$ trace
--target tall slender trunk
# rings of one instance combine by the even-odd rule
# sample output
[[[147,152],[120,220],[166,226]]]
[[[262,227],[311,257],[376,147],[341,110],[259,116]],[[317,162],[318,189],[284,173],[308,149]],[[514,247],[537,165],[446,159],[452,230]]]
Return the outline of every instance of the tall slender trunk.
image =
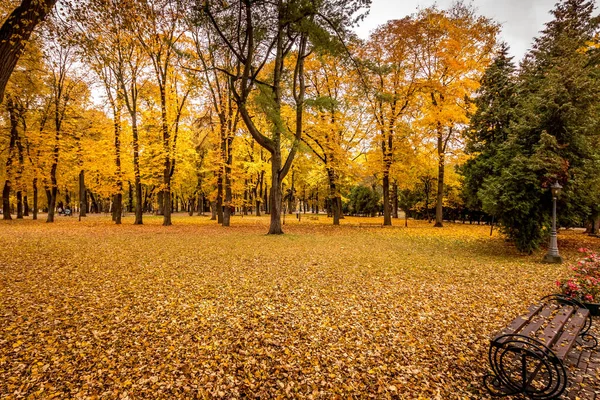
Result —
[[[29,210],[28,197],[26,192],[23,197],[24,210],[23,215],[24,216],[29,216]]]
[[[230,226],[232,201],[232,193],[231,186],[229,180],[229,179],[226,174],[225,182],[226,180],[225,187],[225,199],[223,211],[223,226]]]
[[[24,162],[24,148],[20,137],[17,130],[16,141],[16,145],[18,156],[18,166],[17,173],[15,178],[17,189],[16,197],[17,199],[17,219],[23,219],[23,201],[22,184],[23,172],[25,167]],[[19,110],[22,112],[22,109]]]
[[[383,179],[382,183],[383,195],[383,213],[384,219],[383,226],[391,226],[392,224],[391,212],[392,212],[390,201],[390,173],[392,164],[394,127],[395,119],[391,118],[389,122],[388,132],[382,132],[382,139],[381,143],[383,162]]]
[[[271,163],[272,175],[269,207],[270,209],[270,228],[268,234],[283,234],[281,222],[282,202],[282,193],[281,180],[279,174],[281,169],[282,157],[278,147],[275,152],[272,153]]]
[[[120,95],[117,95],[117,100],[113,110],[114,116],[114,129],[115,139],[114,137],[115,155],[116,177],[117,192],[113,198],[113,218],[116,224],[121,224],[122,208],[122,193],[123,189],[121,165],[121,143],[120,139],[121,129],[121,100]]]
[[[53,150],[53,155],[51,168],[50,175],[51,185],[51,189],[46,192],[50,195],[48,203],[48,211],[46,223],[50,223],[54,222],[56,202],[57,192],[58,194],[57,179],[57,175],[56,177],[59,155],[60,132],[57,128],[55,136],[55,142]]]
[[[46,222],[50,223],[54,222],[56,199],[58,191],[57,180],[57,170],[59,159],[60,149],[62,120],[63,116],[60,109],[61,95],[62,88],[58,87],[54,89],[57,91],[54,98],[54,119],[55,137],[52,155],[52,161],[50,175],[51,186],[50,191],[46,190],[47,194],[51,194],[48,203],[48,213]]]
[[[217,220],[217,203],[218,202],[214,201],[210,203],[211,205],[211,219],[209,220]]]
[[[10,180],[6,179],[3,189],[2,196],[2,201],[3,219],[6,220],[11,220],[12,218],[10,212]]]
[[[217,222],[222,225],[223,221],[223,169],[221,166],[218,171],[217,178],[217,191],[216,206],[216,210]]]
[[[128,181],[128,201],[127,212],[132,212],[133,210],[133,188],[131,182],[132,181]]]
[[[38,210],[38,190],[37,183],[38,179],[34,177],[33,182],[33,214],[32,218],[33,220],[37,220]]]
[[[8,95],[6,107],[9,113],[10,123],[10,137],[7,160],[5,164],[6,178],[3,189],[2,196],[2,200],[3,220],[12,220],[10,210],[10,195],[12,188],[11,176],[12,174],[12,165],[14,153],[18,138],[18,119],[16,106],[11,96]]]
[[[57,188],[54,184],[51,188],[46,190],[47,199],[48,205],[48,213],[46,223],[50,223],[54,222],[55,211],[56,205],[57,192],[58,192]]]
[[[389,171],[384,171],[383,177],[383,181],[382,185],[383,187],[383,207],[384,221],[383,225],[388,226],[392,225],[391,215],[390,198],[390,186]]]
[[[171,214],[171,170],[172,166],[171,147],[170,135],[167,117],[167,104],[165,84],[166,79],[165,78],[160,86],[161,111],[163,142],[163,150],[165,154],[164,164],[163,185],[163,199],[164,203],[163,208],[163,226],[168,226],[172,225]]]
[[[445,164],[445,156],[443,138],[443,132],[441,128],[442,127],[438,127],[438,135],[437,139],[438,151],[438,181],[437,190],[436,213],[436,218],[435,227],[443,227],[443,199]]]
[[[17,216],[17,219],[23,219],[23,206],[22,197],[22,193],[20,190],[16,192],[17,206],[16,212]]]
[[[269,199],[270,193],[269,188],[267,183],[265,183],[264,198],[263,205],[264,203],[264,210],[265,214],[270,214],[269,205]]]
[[[197,197],[193,196],[189,198],[187,207],[188,207],[187,211],[189,216],[193,216],[195,208],[195,204],[196,198]]]
[[[90,192],[89,195],[90,195],[91,203],[91,212],[95,213],[99,213],[100,212],[98,203],[96,199],[96,198],[92,192]]]
[[[257,194],[255,198],[256,198],[256,216],[261,216],[261,212],[260,210],[262,197],[263,195],[263,183],[265,171],[264,170],[260,172],[258,185],[259,189]]]
[[[222,222],[223,226],[230,226],[231,214],[232,193],[231,184],[231,176],[232,154],[232,145],[233,137],[231,136],[231,132],[227,132],[228,134],[224,141],[225,159],[224,184],[225,194],[223,216],[223,220]]]
[[[205,201],[203,193],[201,192],[198,196],[198,206],[197,215],[200,216],[200,215],[204,215],[204,203]]]
[[[112,213],[115,224],[121,224],[122,208],[122,193],[118,193],[113,196],[113,198]]]
[[[431,222],[430,209],[429,207],[430,203],[429,199],[430,193],[429,189],[427,188],[426,187],[425,198],[425,207],[426,219],[428,223]]]
[[[600,229],[600,216],[596,216],[596,217],[592,219],[591,232],[593,234],[598,234],[598,232]]]
[[[399,216],[398,197],[398,184],[395,180],[392,186],[392,218],[396,218],[396,220]]]
[[[143,225],[143,210],[142,191],[140,167],[139,156],[139,137],[137,115],[137,94],[135,94],[127,104],[130,115],[132,132],[133,152],[134,181],[135,193],[135,218],[134,225]]]
[[[156,214],[159,215],[164,215],[164,193],[162,190],[157,193],[157,199],[158,207],[156,211]]]
[[[83,169],[81,169],[79,175],[79,187],[80,209],[80,216],[82,217],[86,217],[87,215],[87,199],[86,201],[87,196],[86,192],[87,192],[85,185],[85,173]]]
[[[335,172],[332,168],[328,168],[327,172],[329,183],[329,201],[331,212],[333,219],[333,225],[340,225],[340,214],[341,210],[338,203],[337,198],[338,196],[336,182]]]

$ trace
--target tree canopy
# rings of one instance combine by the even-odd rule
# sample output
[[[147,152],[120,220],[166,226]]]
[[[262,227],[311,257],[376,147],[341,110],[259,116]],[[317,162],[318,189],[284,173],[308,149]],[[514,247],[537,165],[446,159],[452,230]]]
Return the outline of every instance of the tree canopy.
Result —
[[[16,39],[0,44],[0,59],[7,60],[0,81],[9,75],[1,117],[0,155],[4,219],[20,218],[46,210],[49,223],[56,211],[111,212],[117,225],[125,212],[135,213],[135,224],[143,224],[143,213],[163,215],[163,225],[171,225],[171,212],[208,213],[222,226],[231,226],[234,213],[270,213],[270,234],[283,234],[282,213],[294,211],[326,211],[337,226],[347,213],[380,214],[386,226],[401,214],[434,221],[437,227],[449,220],[496,221],[521,251],[533,251],[548,235],[551,196],[548,187],[558,181],[565,189],[559,201],[560,225],[597,227],[600,214],[598,114],[598,21],[592,1],[564,0],[553,9],[553,18],[533,44],[532,50],[518,66],[510,59],[508,46],[498,41],[499,23],[479,15],[475,8],[459,1],[446,9],[433,6],[377,27],[367,40],[358,39],[351,29],[367,15],[369,0],[186,1],[178,0],[85,0],[61,3],[46,22],[41,22],[54,4],[50,1],[3,8],[2,34]],[[41,10],[23,26],[17,22],[32,7]]]

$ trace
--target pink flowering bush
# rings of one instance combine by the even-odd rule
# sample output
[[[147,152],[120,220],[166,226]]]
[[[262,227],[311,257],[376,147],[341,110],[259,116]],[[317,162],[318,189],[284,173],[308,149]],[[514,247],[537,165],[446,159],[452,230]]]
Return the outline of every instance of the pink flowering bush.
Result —
[[[600,254],[585,248],[580,248],[579,251],[585,254],[584,258],[578,261],[577,265],[570,267],[574,272],[574,276],[564,280],[560,280],[556,282],[562,293],[568,297],[574,298],[580,301],[591,303],[600,303]]]

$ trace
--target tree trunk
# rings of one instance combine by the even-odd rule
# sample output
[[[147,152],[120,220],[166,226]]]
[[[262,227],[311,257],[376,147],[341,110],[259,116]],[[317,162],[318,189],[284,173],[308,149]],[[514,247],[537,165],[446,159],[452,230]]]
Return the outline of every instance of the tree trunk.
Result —
[[[48,202],[48,211],[46,223],[50,223],[54,222],[56,203],[57,193],[58,191],[56,177],[56,168],[53,164],[53,168],[51,170],[51,179],[52,185],[50,190],[46,190],[47,196],[49,195]]]
[[[263,205],[264,203],[264,210],[265,214],[270,214],[269,206],[268,195],[270,192],[268,186],[269,185],[265,183],[264,198]]]
[[[431,222],[430,212],[429,207],[429,191],[427,190],[425,194],[425,205],[426,219],[428,223]]]
[[[333,225],[340,225],[340,211],[339,205],[337,199],[338,196],[335,179],[335,173],[332,168],[328,168],[327,171],[329,182],[329,202],[330,206],[331,214],[333,218]],[[329,209],[328,212],[329,215]]]
[[[217,220],[217,205],[216,201],[212,201],[214,202],[211,202],[211,219],[209,220]]]
[[[264,170],[263,172],[262,170],[258,176],[258,181],[256,186],[255,187],[255,198],[256,216],[261,216],[261,212],[260,210],[261,204],[261,200],[263,193],[263,186]]]
[[[216,208],[217,222],[222,225],[223,221],[223,168],[219,167],[217,174],[217,187]]]
[[[117,95],[117,103],[114,108],[114,129],[115,139],[114,137],[115,155],[116,177],[117,192],[113,199],[113,219],[116,224],[121,224],[122,206],[122,195],[123,189],[121,169],[121,148],[120,144],[121,124],[121,97]]]
[[[135,100],[130,113],[132,127],[133,149],[134,180],[135,194],[135,218],[134,225],[143,225],[143,211],[142,190],[139,157],[139,138],[137,122],[137,110]]]
[[[164,193],[162,190],[157,193],[157,200],[158,206],[157,211],[157,215],[164,215]]]
[[[122,208],[122,193],[116,193],[118,194],[114,195],[113,202],[113,215],[115,224],[121,224]]]
[[[46,192],[48,204],[48,211],[46,223],[50,223],[54,222],[56,203],[57,192],[57,188],[55,184],[50,188],[52,189],[47,189]]]
[[[198,211],[197,215],[200,216],[200,215],[204,215],[205,210],[204,207],[204,203],[205,201],[203,193],[200,193],[198,199]]]
[[[163,181],[163,226],[168,226],[172,225],[171,216],[171,171],[172,167],[171,152],[171,146],[170,135],[167,117],[167,104],[166,91],[163,79],[163,84],[160,85],[161,115],[163,139],[163,150],[165,154]]]
[[[270,226],[268,234],[283,234],[281,222],[282,200],[282,194],[281,181],[279,176],[279,172],[281,169],[281,163],[282,163],[280,151],[277,150],[272,153],[271,166],[272,170],[272,174],[269,210],[270,208]]]
[[[231,214],[231,189],[230,187],[226,189],[225,203],[223,207],[223,218],[222,225],[225,226],[230,226]]]
[[[188,214],[189,216],[193,216],[195,209],[195,200],[196,200],[195,196],[193,196],[189,199],[188,204]]]
[[[55,115],[55,140],[52,155],[52,161],[50,174],[51,186],[51,190],[46,192],[50,194],[50,198],[48,202],[48,213],[46,222],[50,223],[54,222],[54,217],[56,202],[56,198],[58,190],[57,183],[57,177],[56,177],[59,158],[60,146],[60,138],[61,122],[60,118],[58,114],[59,113],[58,106],[56,106]]]
[[[391,216],[390,197],[390,188],[389,171],[384,171],[383,176],[383,184],[382,182],[383,190],[383,209],[384,219],[383,226],[391,226],[392,224]]]
[[[443,148],[443,141],[441,128],[438,133],[438,158],[439,156],[438,173],[437,198],[436,205],[436,218],[435,227],[443,227],[443,209],[444,183],[445,161],[445,154]]]
[[[17,202],[17,210],[16,208],[17,219],[23,219],[23,206],[22,197],[22,193],[19,189],[16,194]]]
[[[12,220],[10,210],[10,195],[12,188],[12,183],[11,181],[13,157],[18,138],[18,119],[16,106],[12,98],[9,95],[6,108],[9,112],[10,126],[10,138],[6,162],[5,164],[6,178],[2,194],[2,200],[3,220]]]
[[[80,170],[79,177],[79,190],[80,206],[80,210],[79,212],[81,217],[86,217],[87,215],[87,205],[86,196],[87,198],[85,183],[85,175],[84,170]]]
[[[398,186],[397,182],[394,182],[392,186],[392,218],[399,218],[398,196]]]
[[[29,216],[29,210],[28,197],[26,193],[23,197],[23,201],[24,209],[23,216]]]
[[[133,212],[133,188],[131,182],[132,181],[128,181],[128,201],[127,212]]]
[[[230,135],[225,138],[224,142],[225,168],[224,175],[225,197],[224,207],[222,221],[223,226],[230,226],[231,214],[232,193],[231,184],[232,147],[232,142],[233,138]]]
[[[19,58],[30,36],[37,24],[44,20],[55,4],[56,0],[22,0],[21,4],[14,9],[0,28],[0,103],[2,103],[6,85]]]
[[[2,201],[3,219],[6,220],[11,220],[12,218],[10,212],[10,181],[7,179],[5,182],[3,189],[2,197]]]
[[[98,203],[94,194],[90,192],[89,194],[91,199],[91,212],[98,213],[100,212]]]
[[[33,214],[32,218],[33,220],[37,220],[38,208],[38,195],[37,178],[33,178]]]
[[[586,233],[593,235],[597,235],[599,231],[600,227],[600,213],[594,208],[593,207],[587,226]]]
[[[164,176],[164,184],[167,186],[164,190],[163,199],[164,203],[163,208],[163,226],[168,226],[172,225],[171,216],[172,205],[170,189],[170,176],[168,177]],[[165,164],[165,172],[167,171],[166,162]]]

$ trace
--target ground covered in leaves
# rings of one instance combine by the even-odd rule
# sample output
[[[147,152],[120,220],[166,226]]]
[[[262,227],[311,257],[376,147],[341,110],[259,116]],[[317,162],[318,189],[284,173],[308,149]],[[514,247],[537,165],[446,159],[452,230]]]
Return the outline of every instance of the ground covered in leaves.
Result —
[[[145,226],[133,226],[131,216],[120,226],[113,226],[109,217],[89,217],[82,222],[63,216],[53,225],[38,221],[0,221],[0,398],[321,398],[486,399],[480,379],[487,369],[487,348],[490,336],[538,298],[555,291],[555,280],[568,274],[568,267],[540,264],[543,253],[521,256],[497,232],[490,238],[487,226],[452,224],[438,230],[423,222],[409,221],[409,228],[359,225],[380,219],[345,218],[341,227],[333,227],[327,218],[296,220],[288,215],[283,236],[266,236],[268,217],[233,217],[231,228],[222,228],[206,217],[176,216],[172,227],[161,227],[159,217],[145,217]],[[600,240],[571,231],[561,232],[559,246],[567,260],[575,261],[578,247],[600,248]]]

